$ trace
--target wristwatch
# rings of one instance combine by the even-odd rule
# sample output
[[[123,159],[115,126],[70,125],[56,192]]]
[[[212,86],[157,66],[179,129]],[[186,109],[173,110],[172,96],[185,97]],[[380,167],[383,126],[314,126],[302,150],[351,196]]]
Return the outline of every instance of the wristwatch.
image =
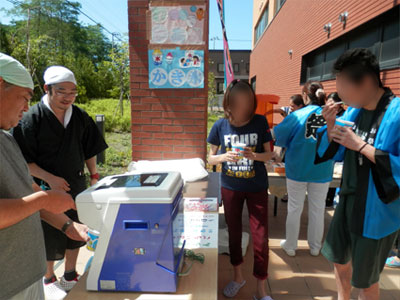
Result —
[[[96,174],[92,174],[91,173],[90,178],[93,179],[99,180],[100,178],[100,177],[99,173],[94,173]]]
[[[70,219],[62,226],[61,230],[65,235],[66,230],[68,229],[71,224],[72,226],[73,221]]]

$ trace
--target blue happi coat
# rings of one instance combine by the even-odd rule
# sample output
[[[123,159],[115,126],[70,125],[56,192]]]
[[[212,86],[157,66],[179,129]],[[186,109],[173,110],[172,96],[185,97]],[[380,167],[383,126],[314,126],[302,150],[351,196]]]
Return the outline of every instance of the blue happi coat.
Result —
[[[374,164],[364,157],[363,161],[367,161],[366,164],[357,165],[358,171],[356,201],[353,210],[353,215],[351,227],[353,232],[372,239],[380,239],[387,236],[400,229],[400,98],[394,96],[388,88],[376,108],[377,120],[380,114],[379,124],[376,128],[372,127],[371,132],[376,137],[367,141],[376,148],[375,156],[376,164]],[[344,161],[346,148],[334,142],[329,143],[325,126],[319,130],[319,145],[318,145],[316,162],[322,162],[332,158],[336,161]],[[340,119],[355,122],[357,127],[357,122],[361,109],[349,108]]]

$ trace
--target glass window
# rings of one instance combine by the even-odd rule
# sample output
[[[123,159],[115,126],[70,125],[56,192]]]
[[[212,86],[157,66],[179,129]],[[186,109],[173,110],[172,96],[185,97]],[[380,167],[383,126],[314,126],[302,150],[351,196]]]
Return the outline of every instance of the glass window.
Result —
[[[316,55],[311,56],[308,64],[308,72],[307,70],[308,76],[308,80],[320,80],[322,75],[324,58],[324,54],[325,53],[322,52],[318,53],[314,54]]]
[[[400,23],[399,19],[397,19],[384,25],[383,32],[383,36],[382,40],[381,51],[380,62],[383,63],[394,60],[400,60],[400,35],[399,30]]]
[[[224,82],[218,82],[217,85],[217,93],[219,94],[224,93]]]
[[[260,17],[258,24],[256,25],[255,32],[255,42],[257,42],[263,33],[265,29],[268,25],[268,4],[269,6],[268,2],[267,5]]]
[[[349,49],[358,48],[367,48],[373,52],[373,53],[377,54],[375,46],[379,41],[379,32],[378,28],[371,28],[373,29],[368,29],[350,39],[349,45]]]
[[[239,64],[238,63],[234,63],[233,65],[234,73],[238,73],[239,71]]]
[[[251,78],[251,85],[255,93],[256,91],[256,76],[255,76]]]
[[[322,80],[332,79],[333,78],[332,69],[335,62],[340,55],[344,53],[345,49],[345,43],[341,43],[326,50],[325,55],[324,69],[323,71]]]
[[[218,72],[224,72],[225,71],[224,66],[224,64],[223,63],[219,63],[218,66]]]
[[[287,0],[277,0],[276,12],[278,12],[285,2]]]

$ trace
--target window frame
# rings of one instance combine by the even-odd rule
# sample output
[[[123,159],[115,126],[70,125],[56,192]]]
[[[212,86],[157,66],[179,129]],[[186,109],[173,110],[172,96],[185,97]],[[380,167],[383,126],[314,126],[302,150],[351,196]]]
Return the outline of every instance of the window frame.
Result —
[[[264,7],[262,12],[260,15],[254,28],[254,44],[256,44],[260,39],[265,31],[268,27],[269,23],[269,2],[268,0]],[[264,28],[260,29],[259,25],[260,26],[262,21],[264,21]],[[264,19],[265,17],[265,21]]]
[[[240,71],[240,67],[239,63],[233,63],[233,70],[234,74],[237,73],[241,72]],[[237,71],[236,69],[237,66]]]
[[[250,79],[250,83],[255,93],[256,93],[256,76],[254,76]]]
[[[217,71],[220,73],[224,73],[225,72],[224,63],[218,63],[217,66]],[[220,66],[222,66],[222,70],[220,70]]]
[[[222,81],[223,82],[218,81],[217,84],[217,94],[223,94],[224,92],[224,82]],[[220,85],[222,85],[222,89],[220,89]]]

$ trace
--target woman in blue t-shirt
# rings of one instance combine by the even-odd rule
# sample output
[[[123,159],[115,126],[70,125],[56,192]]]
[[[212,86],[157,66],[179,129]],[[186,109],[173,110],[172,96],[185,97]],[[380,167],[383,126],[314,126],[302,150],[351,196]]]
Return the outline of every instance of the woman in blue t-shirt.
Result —
[[[322,110],[321,106],[325,104],[325,94],[322,84],[318,82],[307,82],[303,88],[303,94],[306,106],[288,116],[278,125],[273,130],[276,140],[276,145],[286,148],[285,163],[287,182],[288,198],[288,213],[286,223],[286,240],[281,241],[281,246],[289,256],[295,256],[295,251],[297,247],[300,227],[300,221],[306,194],[308,195],[308,231],[307,236],[311,256],[318,256],[320,252],[324,229],[324,221],[325,201],[333,173],[333,161],[331,160],[321,164],[315,165],[314,163],[316,152],[317,134],[317,130],[325,125],[326,122],[322,115]]]
[[[242,230],[242,213],[244,202],[246,201],[249,213],[250,223],[250,229],[252,234],[254,251],[254,265],[253,274],[257,279],[257,295],[253,299],[271,300],[265,289],[265,282],[268,272],[268,192],[268,180],[265,162],[278,157],[275,153],[271,152],[269,143],[272,139],[266,117],[255,114],[257,104],[255,94],[252,88],[247,82],[235,80],[229,86],[225,94],[223,103],[225,118],[218,120],[212,128],[207,141],[211,144],[208,161],[212,165],[222,163],[221,186],[221,192],[229,235],[230,260],[234,270],[233,280],[224,289],[224,295],[228,297],[234,297],[245,283],[241,268],[243,260],[241,244]],[[244,150],[239,153],[232,150],[232,146],[238,143],[245,144]]]

